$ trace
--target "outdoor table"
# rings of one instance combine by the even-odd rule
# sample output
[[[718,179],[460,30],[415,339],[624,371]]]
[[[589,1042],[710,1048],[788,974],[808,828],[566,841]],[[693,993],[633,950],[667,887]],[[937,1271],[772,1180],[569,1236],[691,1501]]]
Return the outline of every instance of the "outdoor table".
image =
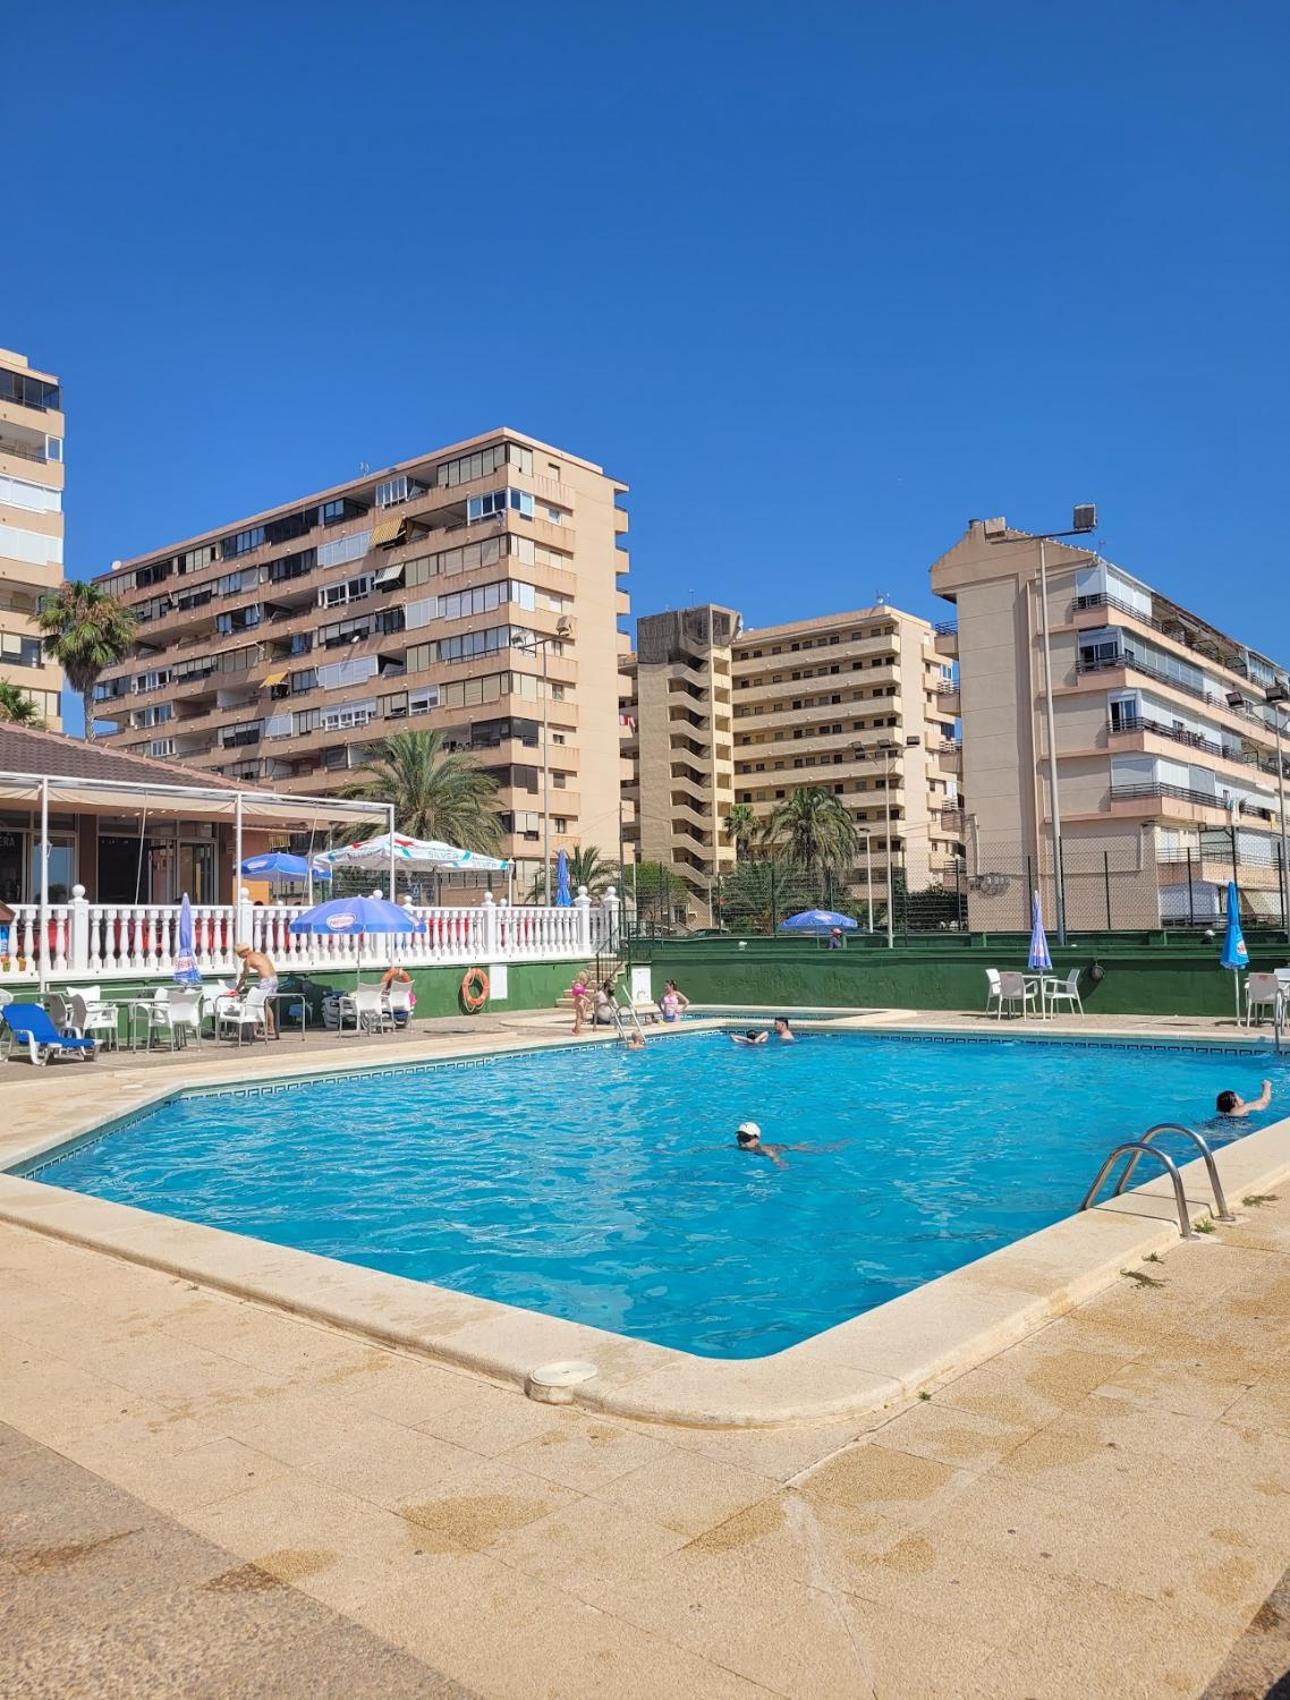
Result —
[[[266,995],[266,1002],[272,1001],[277,1007],[284,1000],[298,1000],[300,1005],[300,1019],[299,1023],[301,1042],[305,1043],[308,1014],[308,1001],[303,991],[298,992],[277,991]],[[275,1006],[275,1035],[279,1040],[283,1036],[280,1012]]]
[[[1040,1010],[1039,1019],[1044,1020],[1049,1019],[1047,1000],[1049,987],[1060,983],[1059,977],[1047,972],[1024,971],[1022,975],[1024,985],[1037,987],[1039,994]]]
[[[148,1034],[148,1048],[151,1048],[151,1030],[148,1019],[155,1004],[155,999],[132,996],[123,998],[104,998],[103,1002],[126,1013],[128,1047],[131,1052],[137,1051],[136,1016],[139,1012],[143,1012],[145,1028]]]

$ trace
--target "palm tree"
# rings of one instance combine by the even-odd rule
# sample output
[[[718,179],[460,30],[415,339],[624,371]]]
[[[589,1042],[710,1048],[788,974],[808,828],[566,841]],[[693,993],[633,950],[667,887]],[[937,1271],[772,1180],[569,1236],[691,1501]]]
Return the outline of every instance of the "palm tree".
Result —
[[[723,822],[724,830],[736,849],[736,860],[742,860],[749,854],[752,842],[758,830],[758,819],[752,807],[745,803],[736,803],[730,808]]]
[[[798,865],[774,851],[762,858],[740,862],[723,882],[721,894],[722,922],[737,931],[771,934],[786,916],[809,904],[813,895],[809,882]]]
[[[602,858],[602,853],[595,846],[581,846],[568,853],[568,878],[571,895],[576,896],[580,888],[585,886],[589,896],[595,898],[603,896],[606,890],[617,881],[619,874],[618,863]],[[533,901],[540,901],[545,893],[545,871],[540,869],[534,880],[531,895]]]
[[[100,587],[79,581],[68,581],[46,600],[37,615],[45,653],[61,666],[72,689],[81,696],[84,709],[84,737],[90,742],[94,737],[94,687],[102,672],[126,659],[133,649],[136,623],[134,614]]]
[[[845,870],[854,860],[858,847],[858,837],[852,817],[836,795],[820,786],[799,787],[775,808],[766,825],[764,836],[768,842],[777,843],[810,874],[822,871],[830,874]]]
[[[670,867],[660,862],[642,861],[633,866],[632,888],[636,904],[638,924],[648,921],[656,926],[670,930],[673,923],[675,909],[688,893],[685,883]]]
[[[0,681],[0,720],[18,725],[41,729],[45,728],[32,697],[20,687],[8,681]]]
[[[442,735],[436,731],[409,731],[395,734],[371,746],[365,766],[370,778],[345,787],[342,795],[393,804],[397,830],[414,837],[440,840],[487,855],[496,851],[502,842],[502,829],[496,806],[498,784],[469,753],[444,750]],[[370,836],[378,830],[374,825],[364,836]]]

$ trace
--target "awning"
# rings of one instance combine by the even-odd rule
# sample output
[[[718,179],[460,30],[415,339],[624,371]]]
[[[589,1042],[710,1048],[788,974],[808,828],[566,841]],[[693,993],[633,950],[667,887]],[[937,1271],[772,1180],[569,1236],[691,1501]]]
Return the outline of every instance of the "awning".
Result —
[[[405,568],[403,562],[394,565],[388,566],[377,573],[374,579],[374,588],[382,589],[391,587],[402,582]]]
[[[406,523],[405,515],[378,520],[373,525],[369,542],[369,549],[392,543],[401,535]]]
[[[282,684],[288,677],[287,669],[268,674],[261,682],[261,688],[273,687]]]

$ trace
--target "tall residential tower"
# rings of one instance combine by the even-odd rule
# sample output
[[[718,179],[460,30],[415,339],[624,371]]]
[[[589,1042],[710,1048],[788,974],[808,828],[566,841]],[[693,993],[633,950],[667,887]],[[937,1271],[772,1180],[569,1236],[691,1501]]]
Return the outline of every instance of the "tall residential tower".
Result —
[[[64,576],[63,459],[64,420],[59,379],[53,374],[33,369],[23,355],[0,348],[0,680],[16,685],[31,699],[40,716],[52,730],[60,729],[61,670],[45,660],[34,618],[41,598],[61,584]]]

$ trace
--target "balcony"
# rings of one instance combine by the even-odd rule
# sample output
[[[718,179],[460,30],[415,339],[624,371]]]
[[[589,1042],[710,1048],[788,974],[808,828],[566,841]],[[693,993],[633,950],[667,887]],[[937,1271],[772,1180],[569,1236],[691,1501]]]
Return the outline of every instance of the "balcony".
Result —
[[[1113,783],[1110,790],[1112,804],[1119,802],[1137,803],[1155,801],[1176,801],[1193,807],[1209,809],[1226,817],[1229,813],[1228,806],[1222,798],[1213,793],[1161,782],[1151,782],[1127,785]],[[1237,804],[1237,816],[1271,822],[1276,818],[1272,809],[1242,801]]]
[[[947,657],[957,657],[959,651],[958,640],[958,628],[957,619],[937,623],[934,627],[934,650],[939,655]]]
[[[1251,767],[1274,776],[1278,775],[1278,763],[1275,757],[1268,757],[1244,748],[1234,749],[1187,730],[1162,723],[1148,717],[1125,716],[1118,725],[1108,725],[1108,739],[1146,734],[1165,739],[1213,758]],[[1285,764],[1285,776],[1290,778],[1290,759]]]
[[[937,712],[957,719],[960,714],[960,693],[958,684],[938,686],[935,694]]]

